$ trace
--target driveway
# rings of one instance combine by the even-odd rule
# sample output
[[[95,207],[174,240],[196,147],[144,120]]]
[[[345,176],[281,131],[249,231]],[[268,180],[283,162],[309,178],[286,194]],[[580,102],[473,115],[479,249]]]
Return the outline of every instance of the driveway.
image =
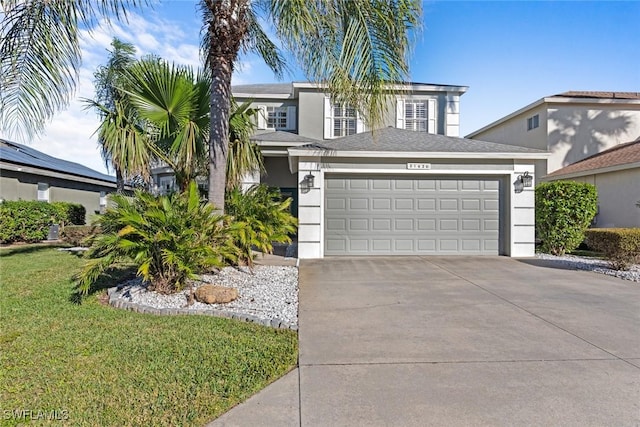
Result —
[[[557,269],[534,265],[536,260],[523,261],[502,257],[416,257],[412,258],[339,258],[301,262],[300,276],[299,342],[300,346],[299,368],[221,419],[221,425],[243,424],[232,413],[239,410],[258,411],[263,424],[316,426],[533,425],[617,426],[640,425],[640,284],[588,272]],[[267,417],[271,412],[280,419]]]

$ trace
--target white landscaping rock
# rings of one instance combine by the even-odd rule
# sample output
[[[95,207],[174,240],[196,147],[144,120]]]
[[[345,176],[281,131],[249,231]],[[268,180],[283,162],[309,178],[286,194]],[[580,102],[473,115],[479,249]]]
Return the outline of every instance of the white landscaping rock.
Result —
[[[598,259],[581,257],[572,255],[556,256],[548,254],[539,253],[535,256],[540,259],[550,260],[564,266],[576,269],[591,271],[616,277],[626,280],[637,282],[640,282],[640,265],[636,264],[626,271],[610,269],[607,261]]]

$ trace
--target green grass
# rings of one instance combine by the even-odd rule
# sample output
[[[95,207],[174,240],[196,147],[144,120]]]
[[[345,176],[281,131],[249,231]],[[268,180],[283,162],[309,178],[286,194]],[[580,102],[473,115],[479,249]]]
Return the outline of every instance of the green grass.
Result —
[[[15,425],[26,420],[9,419],[6,411],[29,410],[34,416],[40,411],[68,415],[65,425],[201,425],[212,420],[290,370],[297,361],[297,335],[290,331],[281,331],[246,323],[204,316],[154,316],[119,310],[100,304],[98,292],[78,304],[73,302],[71,277],[81,266],[82,258],[47,247],[24,246],[14,249],[0,249],[0,425]],[[115,272],[114,279],[127,273],[126,271]]]

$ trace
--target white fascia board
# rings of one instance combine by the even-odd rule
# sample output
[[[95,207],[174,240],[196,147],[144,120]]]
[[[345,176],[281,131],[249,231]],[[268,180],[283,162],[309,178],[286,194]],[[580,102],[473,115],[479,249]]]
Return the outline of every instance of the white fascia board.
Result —
[[[507,121],[528,111],[538,107],[546,102],[550,98],[542,98],[516,111],[493,122],[465,136],[466,139],[471,139],[480,134]]]
[[[602,168],[594,169],[583,171],[559,175],[551,176],[548,175],[541,178],[542,181],[551,181],[568,179],[581,177],[599,174],[609,173],[624,170],[632,169],[636,168],[640,169],[640,162],[631,163]]]
[[[342,158],[346,157],[353,158],[430,158],[437,159],[447,158],[460,159],[546,159],[552,154],[547,152],[539,153],[513,153],[509,152],[505,153],[461,152],[404,152],[396,151],[392,152],[374,151],[342,151],[320,150],[302,150],[291,148],[288,151],[290,156],[299,157],[311,157]]]
[[[5,162],[0,162],[0,168],[13,171],[37,175],[63,179],[69,181],[79,182],[107,187],[116,188],[116,183],[82,176],[64,173],[52,171],[45,169],[37,168],[20,164],[9,163]]]
[[[256,99],[293,99],[293,94],[278,94],[256,93],[232,93],[234,98],[243,98],[255,100]]]
[[[432,91],[453,92],[457,92],[461,94],[465,93],[469,87],[467,86],[442,85],[434,84],[414,84],[408,83],[406,84],[393,84],[385,87],[386,90],[394,91]],[[293,82],[292,84],[294,89],[312,89],[321,90],[326,89],[326,85],[306,82]]]
[[[288,155],[288,152],[286,148],[285,148],[278,150],[279,149],[261,150],[262,155],[265,156],[275,157],[286,156]]]
[[[292,142],[286,143],[282,142],[264,141],[259,141],[253,140],[253,142],[257,145],[261,147],[282,147],[285,149],[289,147],[295,147],[309,144],[309,142]]]

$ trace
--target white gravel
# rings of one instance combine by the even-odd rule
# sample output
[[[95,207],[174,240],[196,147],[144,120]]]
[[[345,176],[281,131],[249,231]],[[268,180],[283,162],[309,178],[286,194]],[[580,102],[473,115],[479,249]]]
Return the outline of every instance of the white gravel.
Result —
[[[637,282],[640,282],[640,265],[636,264],[626,271],[610,269],[607,261],[597,259],[581,257],[572,255],[556,256],[548,254],[539,253],[535,256],[540,259],[549,260],[564,266],[576,269],[591,271],[616,277],[626,280]]]
[[[236,288],[239,294],[238,299],[226,304],[206,304],[195,301],[191,306],[187,306],[188,289],[172,295],[164,295],[148,290],[140,279],[135,279],[120,286],[117,293],[118,297],[128,302],[158,309],[185,309],[205,312],[209,310],[222,311],[231,314],[248,315],[265,320],[278,320],[297,327],[298,317],[298,268],[289,266],[255,266],[252,274],[248,268],[244,267],[239,268],[225,267],[217,274],[201,276],[201,281],[194,283],[194,289],[206,283],[213,283],[217,285]]]

